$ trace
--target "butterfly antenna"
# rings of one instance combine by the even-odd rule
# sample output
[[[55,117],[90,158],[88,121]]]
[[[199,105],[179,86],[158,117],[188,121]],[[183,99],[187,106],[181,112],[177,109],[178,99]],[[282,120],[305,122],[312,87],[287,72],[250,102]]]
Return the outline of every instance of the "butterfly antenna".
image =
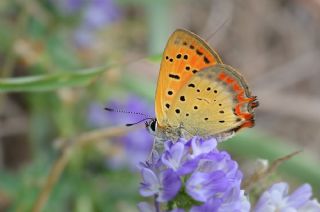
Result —
[[[210,35],[206,40],[208,43],[209,41],[209,40],[213,38],[216,34],[219,30],[220,32],[220,28],[221,30],[225,25],[227,23],[231,20],[230,17],[226,19],[215,31],[211,34]]]
[[[150,119],[154,119],[152,118],[145,118],[141,120],[134,123],[126,124],[126,126],[129,126],[127,127],[132,126],[138,124],[144,121]]]
[[[149,116],[143,113],[130,111],[122,110],[115,109],[107,107],[104,108],[104,109],[110,112],[126,113],[127,114],[141,115],[151,119],[152,117]]]

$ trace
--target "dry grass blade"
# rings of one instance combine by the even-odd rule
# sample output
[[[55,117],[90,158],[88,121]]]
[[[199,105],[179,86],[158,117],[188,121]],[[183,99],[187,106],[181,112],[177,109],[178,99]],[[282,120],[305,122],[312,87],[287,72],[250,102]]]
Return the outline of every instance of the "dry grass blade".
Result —
[[[33,206],[32,211],[35,212],[41,212],[44,207],[46,203],[55,184],[56,184],[68,162],[73,150],[77,147],[82,147],[96,141],[101,141],[102,139],[116,137],[123,135],[127,133],[132,130],[137,129],[134,127],[114,127],[112,128],[108,128],[87,132],[75,137],[75,138],[70,139],[70,141],[67,145],[63,146],[62,154],[55,162],[52,167],[45,183],[40,193]]]

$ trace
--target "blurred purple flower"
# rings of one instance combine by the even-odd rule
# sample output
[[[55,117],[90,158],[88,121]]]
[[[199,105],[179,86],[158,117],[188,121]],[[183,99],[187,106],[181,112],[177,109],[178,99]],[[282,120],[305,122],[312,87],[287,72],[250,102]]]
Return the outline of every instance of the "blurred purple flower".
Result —
[[[184,195],[183,199],[189,199],[189,202],[197,202],[200,204],[194,205],[190,205],[191,211],[249,211],[250,205],[244,193],[240,188],[242,177],[241,173],[236,162],[232,160],[229,154],[225,152],[219,152],[216,148],[218,142],[214,139],[204,140],[198,137],[195,137],[188,141],[180,139],[174,143],[170,141],[165,142],[163,153],[156,153],[160,156],[154,157],[152,161],[148,161],[142,165],[141,173],[142,175],[142,181],[140,189],[140,193],[144,196],[150,196],[157,195],[156,201],[161,202],[174,201],[176,198],[179,199],[179,195]],[[170,180],[167,180],[171,183],[159,183],[161,174],[169,171]],[[152,173],[152,180],[146,181],[146,167],[149,167],[149,172]],[[169,191],[167,196],[161,193],[165,191]],[[159,199],[160,195],[168,197]],[[182,187],[183,189],[179,192]]]
[[[99,29],[118,19],[120,15],[120,13],[119,9],[113,0],[91,0],[87,5],[87,6],[84,12],[83,23],[83,24],[87,26],[91,29]]]
[[[116,140],[118,145],[120,143],[124,147],[126,155],[125,163],[129,164],[130,168],[136,169],[138,165],[141,161],[145,161],[150,154],[152,148],[153,142],[153,137],[144,129],[137,129],[120,138]],[[112,112],[104,111],[105,105],[100,105],[96,103],[92,103],[89,107],[88,112],[88,121],[91,126],[99,128],[108,126],[123,125],[141,120],[143,117],[136,115],[127,114]],[[145,102],[140,98],[136,96],[133,96],[122,102],[116,101],[112,101],[107,104],[107,107],[116,108],[132,111],[141,112],[147,115],[152,116],[153,109],[150,105]],[[111,162],[111,166],[122,164],[117,157],[112,159],[107,162]]]
[[[296,189],[291,195],[288,195],[288,184],[283,182],[272,185],[267,191],[265,191],[262,195],[258,201],[254,210],[254,212],[274,212],[279,211],[306,212],[304,211],[311,212],[320,212],[320,205],[316,199],[310,200],[312,193],[312,189],[309,184],[305,184]]]
[[[120,18],[121,14],[119,7],[116,4],[114,0],[92,0],[88,1],[84,0],[48,0],[65,16],[73,16],[77,13],[82,13],[81,19],[79,24],[74,32],[74,39],[77,45],[81,47],[86,47],[91,46],[93,42],[97,31],[102,29]]]
[[[88,2],[84,11],[83,18],[82,22],[78,28],[75,32],[74,37],[77,44],[81,47],[85,47],[89,46],[93,42],[95,33],[99,30],[107,26],[111,23],[115,21],[121,17],[119,9],[113,0],[93,0]]]

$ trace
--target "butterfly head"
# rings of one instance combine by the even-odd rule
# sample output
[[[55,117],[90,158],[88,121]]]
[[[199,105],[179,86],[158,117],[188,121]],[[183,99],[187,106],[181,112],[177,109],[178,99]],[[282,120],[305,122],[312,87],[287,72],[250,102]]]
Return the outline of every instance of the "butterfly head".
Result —
[[[155,118],[153,119],[152,119],[148,121],[145,122],[145,125],[149,133],[153,135],[156,135],[157,125],[157,119]]]

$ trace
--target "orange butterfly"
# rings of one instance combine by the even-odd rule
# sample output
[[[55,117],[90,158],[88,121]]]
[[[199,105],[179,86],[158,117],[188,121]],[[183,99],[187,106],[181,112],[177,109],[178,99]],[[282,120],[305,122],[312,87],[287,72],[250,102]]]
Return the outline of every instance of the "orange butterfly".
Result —
[[[224,140],[229,137],[242,128],[254,126],[254,116],[253,109],[258,106],[256,96],[252,96],[244,79],[238,72],[228,65],[223,64],[218,54],[210,48],[206,42],[196,35],[188,31],[182,29],[178,29],[170,36],[163,55],[157,86],[155,104],[156,119],[146,123],[148,129],[155,135],[157,140],[175,140],[181,137],[189,138],[196,135],[203,137],[215,137],[219,140]]]

